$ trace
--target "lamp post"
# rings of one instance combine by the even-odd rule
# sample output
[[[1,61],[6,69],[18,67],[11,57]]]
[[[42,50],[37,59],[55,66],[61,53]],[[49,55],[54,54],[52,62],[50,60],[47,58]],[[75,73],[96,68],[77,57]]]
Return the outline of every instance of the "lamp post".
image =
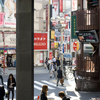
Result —
[[[65,25],[64,22],[65,20],[69,20],[69,18],[68,17],[64,18],[63,14],[60,14],[63,16],[57,16],[54,18],[55,17],[51,17],[51,22],[55,21],[59,21],[60,23],[61,24],[57,24],[55,27],[56,30],[56,28],[61,30],[61,49],[62,47],[61,54],[61,64],[62,72],[63,72],[63,47],[62,49],[63,45],[63,36],[64,28],[66,27],[66,23]],[[56,76],[57,76],[57,75],[56,74]],[[63,73],[62,73],[62,74],[63,74]]]

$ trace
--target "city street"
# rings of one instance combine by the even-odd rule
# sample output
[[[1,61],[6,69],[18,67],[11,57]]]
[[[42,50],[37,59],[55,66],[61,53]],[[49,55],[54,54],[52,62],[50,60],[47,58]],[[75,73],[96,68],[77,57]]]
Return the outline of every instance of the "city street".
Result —
[[[40,95],[41,90],[43,85],[45,84],[48,85],[48,98],[55,98],[55,100],[62,100],[58,97],[58,93],[59,91],[63,91],[67,94],[65,95],[71,98],[71,100],[96,100],[92,98],[100,98],[100,92],[92,92],[78,91],[80,92],[76,91],[75,90],[75,84],[74,80],[66,80],[65,78],[64,82],[64,86],[62,86],[59,84],[57,88],[56,83],[56,79],[54,78],[50,78],[50,74],[48,70],[49,69],[45,69],[42,67],[35,67],[34,70],[34,100],[37,100],[37,96]],[[13,73],[15,78],[16,78],[15,71],[17,69],[13,70],[10,69],[10,71],[8,70],[5,71],[8,72],[8,74],[4,75],[3,76],[5,87],[5,91],[7,88],[7,81],[9,73],[11,73]],[[16,100],[16,87],[14,93],[15,93],[14,97],[14,100]],[[10,100],[11,100],[11,94],[10,96]],[[3,99],[6,100],[7,100],[7,98]]]

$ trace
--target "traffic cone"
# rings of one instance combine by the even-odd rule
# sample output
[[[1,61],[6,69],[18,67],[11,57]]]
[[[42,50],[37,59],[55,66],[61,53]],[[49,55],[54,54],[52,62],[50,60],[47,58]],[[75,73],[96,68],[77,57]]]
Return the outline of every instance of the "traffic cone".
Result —
[[[37,100],[41,100],[39,98],[39,96],[38,94]]]

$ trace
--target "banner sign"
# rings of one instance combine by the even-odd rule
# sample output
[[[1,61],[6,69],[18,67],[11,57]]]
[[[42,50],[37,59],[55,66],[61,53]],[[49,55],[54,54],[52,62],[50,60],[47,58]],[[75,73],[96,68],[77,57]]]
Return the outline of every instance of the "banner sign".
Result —
[[[76,11],[77,9],[77,1],[79,0],[72,0],[72,11]]]
[[[34,50],[47,50],[47,33],[34,33]]]
[[[76,29],[76,16],[71,16],[71,38],[73,39],[77,39],[77,37],[75,33]]]
[[[76,31],[76,35],[77,35],[79,41],[83,43],[98,43],[99,41],[97,34],[95,30],[91,30],[93,31]]]
[[[3,36],[4,35],[0,34],[0,46],[3,46]]]
[[[60,12],[63,12],[63,0],[60,0],[59,5],[60,3]]]
[[[16,28],[16,20],[15,16],[16,12],[16,0],[0,0],[1,7],[0,8],[0,27],[3,27],[3,25],[7,27]]]
[[[54,39],[55,33],[56,32],[51,30],[51,39]]]
[[[49,59],[52,60],[52,51],[50,51],[49,54]]]
[[[54,42],[61,43],[61,37],[57,36],[55,36]]]
[[[59,6],[58,8],[59,3],[58,0],[52,0],[52,6],[55,8],[52,8],[52,17],[54,18],[58,15],[59,11]],[[52,24],[54,26],[59,22],[57,21],[53,21]]]
[[[43,63],[43,51],[40,51],[40,58],[39,56],[40,63]]]
[[[64,58],[72,58],[72,55],[70,54],[64,54],[64,56],[63,54]]]
[[[61,32],[57,29],[55,29],[55,36],[59,36],[60,37],[61,36]]]
[[[74,41],[73,45],[73,49],[74,51],[78,51],[79,49],[79,43],[76,41]]]
[[[54,42],[51,42],[51,49],[54,48]]]

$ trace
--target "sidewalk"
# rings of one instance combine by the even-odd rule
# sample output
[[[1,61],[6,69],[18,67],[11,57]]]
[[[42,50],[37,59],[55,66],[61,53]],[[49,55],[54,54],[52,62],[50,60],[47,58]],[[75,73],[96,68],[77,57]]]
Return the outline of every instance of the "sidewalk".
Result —
[[[75,81],[73,80],[66,80],[65,78],[64,83],[64,87],[66,87],[64,93],[65,91],[65,93],[69,98],[70,96],[70,100],[96,100],[100,100],[100,92],[92,92],[80,91],[76,91],[75,88]],[[57,79],[54,79],[50,80],[51,82],[56,83],[57,81]],[[59,83],[58,88],[60,85]],[[61,89],[61,91],[62,91],[62,90]],[[99,99],[97,99],[97,98],[98,98]]]

